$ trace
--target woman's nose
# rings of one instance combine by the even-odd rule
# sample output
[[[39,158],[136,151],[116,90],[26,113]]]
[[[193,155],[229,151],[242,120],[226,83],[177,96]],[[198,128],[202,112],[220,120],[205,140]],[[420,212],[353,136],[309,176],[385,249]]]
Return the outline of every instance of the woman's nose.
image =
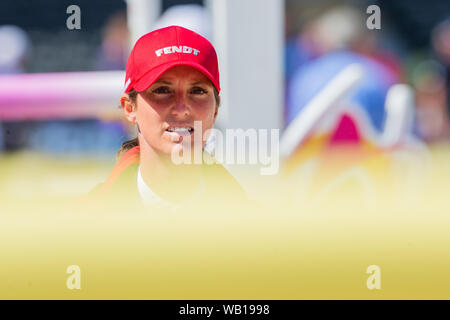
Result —
[[[190,109],[184,96],[178,96],[171,110],[172,115],[180,117],[185,117],[190,115]]]

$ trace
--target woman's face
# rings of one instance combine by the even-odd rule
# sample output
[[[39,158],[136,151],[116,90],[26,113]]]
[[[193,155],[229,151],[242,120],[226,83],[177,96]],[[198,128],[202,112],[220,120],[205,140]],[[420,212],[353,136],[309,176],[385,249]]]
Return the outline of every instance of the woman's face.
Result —
[[[176,66],[167,71],[150,87],[144,92],[138,93],[134,110],[135,121],[138,125],[142,136],[150,147],[156,152],[161,154],[170,155],[174,147],[180,143],[186,136],[190,136],[192,147],[194,140],[194,121],[201,121],[202,127],[201,137],[203,137],[206,130],[211,129],[215,121],[217,113],[217,108],[213,85],[206,76],[194,68],[187,66]],[[204,141],[199,141],[203,147]],[[126,118],[130,119],[128,113]]]

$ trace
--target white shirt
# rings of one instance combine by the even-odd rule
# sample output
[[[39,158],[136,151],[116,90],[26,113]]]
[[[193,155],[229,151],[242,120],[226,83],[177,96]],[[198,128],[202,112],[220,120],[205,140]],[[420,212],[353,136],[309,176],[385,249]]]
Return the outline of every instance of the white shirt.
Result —
[[[201,193],[203,193],[205,189],[204,181],[202,177],[202,179],[199,187],[197,191],[192,198],[185,201],[181,204],[175,204],[165,200],[153,192],[150,188],[145,182],[142,176],[141,171],[141,167],[139,167],[137,177],[137,185],[140,196],[143,201],[144,205],[159,208],[174,210],[180,209],[182,205],[193,201],[197,199]]]

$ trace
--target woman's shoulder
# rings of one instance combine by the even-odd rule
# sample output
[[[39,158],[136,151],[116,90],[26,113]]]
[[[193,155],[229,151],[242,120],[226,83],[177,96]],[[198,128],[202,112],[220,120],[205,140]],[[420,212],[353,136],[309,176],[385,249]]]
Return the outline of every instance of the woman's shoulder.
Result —
[[[99,184],[95,187],[88,193],[91,195],[98,195],[107,194],[115,191],[128,190],[133,191],[136,187],[136,182],[137,172],[139,167],[140,157],[140,149],[138,145],[123,154],[119,159],[109,175],[105,182]]]
[[[139,147],[134,147],[123,154],[116,164],[105,182],[98,185],[91,190],[88,195],[95,199],[110,199],[121,202],[124,197],[127,201],[135,201],[139,202],[139,192],[137,186],[137,178],[140,162],[140,151]],[[248,199],[244,189],[232,174],[221,164],[214,160],[210,154],[204,155],[208,160],[203,164],[202,169],[205,185],[205,192],[203,200],[211,200],[222,203],[231,201],[237,203],[244,202]]]

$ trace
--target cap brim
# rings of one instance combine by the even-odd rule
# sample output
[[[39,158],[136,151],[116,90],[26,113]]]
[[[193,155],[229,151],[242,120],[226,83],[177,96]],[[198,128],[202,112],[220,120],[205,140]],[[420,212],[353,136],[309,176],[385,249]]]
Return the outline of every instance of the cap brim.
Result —
[[[215,81],[213,76],[208,72],[208,70],[199,64],[194,62],[182,61],[172,61],[161,65],[153,69],[143,76],[134,84],[133,88],[138,92],[142,92],[146,90],[160,77],[168,70],[175,66],[182,65],[190,66],[196,69],[205,75],[210,80],[217,90],[220,93],[220,88],[219,84]]]

